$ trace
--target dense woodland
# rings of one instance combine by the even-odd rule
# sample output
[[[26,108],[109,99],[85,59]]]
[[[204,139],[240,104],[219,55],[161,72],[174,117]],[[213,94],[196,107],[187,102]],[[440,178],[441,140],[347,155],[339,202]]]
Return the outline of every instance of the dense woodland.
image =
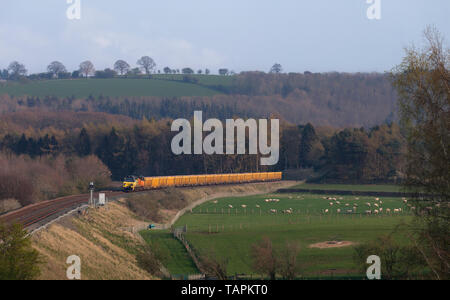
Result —
[[[110,176],[114,180],[120,180],[128,174],[151,176],[163,175],[271,171],[281,171],[291,169],[314,169],[314,181],[370,182],[394,181],[402,177],[402,154],[404,150],[404,142],[394,116],[394,94],[387,78],[378,74],[269,74],[250,72],[235,76],[231,85],[212,87],[224,93],[211,98],[192,97],[174,98],[139,98],[127,99],[102,97],[81,99],[48,97],[12,97],[5,95],[0,97],[0,151],[2,155],[0,176],[18,182],[27,182],[33,199],[38,200],[85,190],[85,182],[74,178],[80,178],[78,169],[72,168],[74,160],[99,184],[106,184]],[[171,151],[171,141],[175,133],[171,132],[170,127],[174,118],[192,119],[194,110],[202,110],[205,118],[267,118],[276,117],[281,119],[280,161],[275,167],[259,167],[260,157],[251,155],[241,156],[214,156],[205,155],[175,156]],[[0,198],[20,198],[23,202],[32,201],[20,194],[21,189],[6,189]],[[32,175],[26,167],[29,162],[35,163],[38,170],[51,169],[55,172],[43,172],[41,177]],[[67,179],[77,182],[70,185],[60,184]],[[47,175],[47,179],[40,178]]]
[[[257,72],[246,72],[239,75],[232,76],[232,80],[227,80],[222,84],[212,83],[206,86],[222,93],[212,97],[184,97],[166,98],[148,97],[132,98],[88,97],[84,99],[47,97],[20,97],[12,98],[4,96],[0,102],[0,112],[14,112],[31,108],[55,112],[64,111],[103,112],[128,116],[135,119],[151,119],[191,117],[194,110],[202,110],[206,116],[222,119],[238,116],[243,118],[248,117],[267,117],[277,115],[289,122],[297,124],[305,124],[309,122],[315,125],[341,127],[371,127],[396,120],[396,96],[387,75],[379,74],[313,73],[299,74],[268,74]],[[190,83],[189,76],[175,77]],[[192,77],[193,84],[198,84],[198,77]],[[177,80],[168,76],[166,80]]]

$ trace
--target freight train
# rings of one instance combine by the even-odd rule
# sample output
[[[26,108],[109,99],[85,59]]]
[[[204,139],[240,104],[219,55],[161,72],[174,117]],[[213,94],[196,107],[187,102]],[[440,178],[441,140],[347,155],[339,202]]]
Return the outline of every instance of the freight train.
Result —
[[[123,186],[123,192],[131,192],[172,187],[204,186],[210,185],[233,184],[278,181],[282,179],[282,172],[267,172],[265,173],[253,173],[231,174],[201,175],[177,176],[155,177],[132,176],[128,176],[124,179]]]

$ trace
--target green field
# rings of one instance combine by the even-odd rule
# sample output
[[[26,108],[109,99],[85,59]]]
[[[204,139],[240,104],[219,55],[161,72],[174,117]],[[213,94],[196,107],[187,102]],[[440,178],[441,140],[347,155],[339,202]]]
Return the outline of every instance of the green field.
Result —
[[[199,75],[195,74],[197,75],[189,75],[189,77],[196,78],[194,79],[198,80],[198,84],[202,85],[211,86],[231,86],[233,83],[234,77],[232,76],[207,75]],[[167,80],[171,80],[182,81],[185,75],[181,74],[156,74],[151,76],[156,79]]]
[[[163,262],[162,262],[172,275],[193,274],[199,274],[199,272],[182,244],[178,240],[174,239],[169,231],[155,231],[151,232],[146,230],[140,232],[141,236],[149,243],[155,243],[159,246],[162,251],[167,254]]]
[[[250,253],[251,245],[257,242],[264,236],[271,238],[275,246],[282,246],[288,241],[297,241],[302,248],[299,258],[304,268],[303,275],[313,277],[334,274],[338,276],[353,276],[358,273],[353,261],[352,256],[354,251],[352,247],[324,249],[308,248],[311,244],[329,241],[349,241],[356,244],[372,240],[381,235],[391,233],[399,224],[408,222],[411,218],[408,208],[399,198],[381,198],[383,210],[389,209],[402,208],[403,213],[366,216],[364,213],[368,208],[365,203],[370,202],[373,208],[376,202],[374,197],[335,196],[342,205],[335,204],[330,207],[330,200],[324,199],[325,195],[299,194],[274,194],[269,195],[219,199],[217,204],[212,201],[195,208],[193,212],[185,215],[176,222],[175,227],[187,226],[188,230],[186,237],[194,249],[199,253],[206,250],[212,250],[220,256],[228,257],[230,261],[228,275],[240,274],[257,275],[252,271]],[[395,235],[396,240],[402,244],[406,242],[401,227]],[[354,204],[359,205],[355,213],[345,213],[347,202],[352,209]],[[273,202],[265,203],[267,198],[280,199],[278,203]],[[283,214],[281,210],[292,209],[294,214]],[[277,214],[269,213],[269,209],[277,209]],[[339,206],[343,213],[336,213]],[[324,209],[329,209],[329,213],[324,213]],[[241,208],[244,204],[248,208]],[[234,206],[231,210],[228,205]]]
[[[212,96],[221,93],[213,89],[201,85],[168,80],[152,79],[116,79],[87,79],[65,80],[32,81],[28,83],[9,83],[0,85],[0,94],[8,94],[12,96],[23,96],[23,95],[44,97],[43,96],[69,97],[74,96],[77,98],[87,97],[90,95],[97,97],[101,95],[112,97],[130,97],[153,96],[161,97],[190,96]],[[204,76],[203,82],[207,85],[213,85],[220,80],[214,76]]]
[[[403,191],[401,186],[393,185],[360,185],[338,184],[300,184],[292,188],[310,190],[323,190],[346,191],[370,192],[401,192]]]

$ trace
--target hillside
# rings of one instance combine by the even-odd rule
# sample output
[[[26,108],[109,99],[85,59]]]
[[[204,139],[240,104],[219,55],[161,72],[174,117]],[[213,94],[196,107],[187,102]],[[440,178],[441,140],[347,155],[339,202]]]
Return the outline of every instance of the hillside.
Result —
[[[132,233],[132,228],[136,226],[142,226],[142,222],[122,204],[123,200],[109,204],[107,208],[96,210],[90,210],[87,215],[68,217],[33,235],[32,240],[34,248],[40,252],[44,262],[41,269],[42,273],[39,279],[46,280],[66,280],[66,258],[72,255],[77,255],[81,258],[82,266],[82,280],[96,280],[142,280],[155,278],[139,267],[135,256],[143,247],[143,242],[137,235]]]
[[[295,124],[305,124],[309,122],[315,125],[339,127],[369,127],[396,120],[397,98],[388,76],[381,74],[355,73],[279,74],[275,75],[256,72],[246,72],[233,76],[197,75],[153,75],[152,79],[129,79],[125,78],[105,79],[88,79],[33,81],[26,83],[9,82],[5,84],[0,84],[0,113],[14,112],[26,109],[50,111],[79,111],[102,112],[119,115],[125,115],[134,119],[191,118],[195,110],[202,110],[207,118],[215,118],[224,119],[238,116],[242,118],[263,118],[275,116]]]
[[[91,96],[96,97],[101,95],[112,97],[141,97],[146,96],[167,97],[190,96],[211,96],[220,93],[212,89],[200,85],[175,81],[152,79],[87,79],[59,80],[33,81],[26,83],[11,83],[0,85],[0,94],[7,94],[13,96],[33,96],[42,97],[46,96],[67,97],[83,98]]]
[[[201,202],[218,197],[265,193],[291,186],[296,182],[274,182],[276,183],[239,185],[158,190],[137,194],[130,194],[125,198],[121,198],[114,202],[110,202],[107,207],[89,211],[86,215],[75,215],[64,218],[32,236],[33,247],[38,250],[44,260],[40,280],[65,280],[67,266],[65,262],[68,256],[76,254],[82,259],[82,280],[94,279],[113,280],[124,279],[129,280],[156,279],[140,268],[136,260],[136,256],[143,248],[144,242],[136,232],[140,228],[145,228],[148,223],[156,221],[169,222],[182,209],[199,201]]]

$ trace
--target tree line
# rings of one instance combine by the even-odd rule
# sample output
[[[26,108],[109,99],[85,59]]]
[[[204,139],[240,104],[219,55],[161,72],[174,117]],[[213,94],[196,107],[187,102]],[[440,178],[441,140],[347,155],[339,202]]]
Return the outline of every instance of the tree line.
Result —
[[[117,60],[111,68],[107,68],[103,70],[97,70],[91,60],[81,62],[79,68],[70,73],[61,61],[52,61],[47,67],[47,72],[45,72],[27,75],[28,71],[25,65],[17,61],[11,62],[7,68],[0,70],[0,79],[7,80],[18,80],[22,78],[27,78],[32,80],[47,79],[65,79],[85,77],[108,78],[112,78],[118,76],[136,76],[156,74],[184,74],[188,75],[195,74],[200,74],[211,75],[211,70],[207,68],[194,71],[191,67],[187,67],[180,69],[165,67],[161,70],[156,68],[157,66],[153,58],[146,56],[142,56],[136,63],[137,67],[133,67],[127,62],[121,59]],[[225,68],[218,69],[218,74],[223,75],[234,75],[235,73]]]
[[[292,169],[314,169],[321,174],[316,180],[366,182],[391,181],[401,177],[402,156],[404,152],[404,141],[396,124],[377,126],[368,130],[362,128],[338,130],[334,132],[324,131],[320,128],[318,133],[312,124],[300,125],[282,123],[280,143],[280,159],[277,165],[269,168],[259,166],[259,157],[255,155],[238,156],[234,155],[193,155],[177,156],[171,153],[171,141],[175,134],[171,130],[172,119],[165,119],[157,121],[144,119],[131,126],[117,124],[112,127],[100,127],[93,125],[70,131],[59,132],[58,137],[49,134],[32,136],[11,132],[0,138],[0,151],[16,155],[26,155],[32,158],[61,155],[83,157],[95,155],[108,167],[114,180],[119,180],[128,175],[133,174],[149,176],[222,173],[269,171],[282,171]]]

